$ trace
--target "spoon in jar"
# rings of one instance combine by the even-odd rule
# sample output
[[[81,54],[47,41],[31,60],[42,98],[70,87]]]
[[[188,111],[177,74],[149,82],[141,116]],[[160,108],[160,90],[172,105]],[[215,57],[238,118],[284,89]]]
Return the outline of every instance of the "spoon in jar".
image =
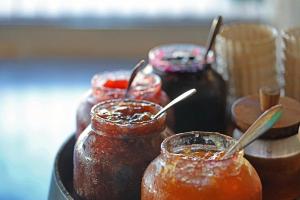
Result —
[[[128,98],[129,93],[131,86],[133,82],[133,81],[138,73],[144,66],[145,61],[143,60],[140,61],[140,62],[136,64],[136,65],[133,69],[130,75],[129,82],[128,80],[128,85],[125,92],[125,98]]]
[[[157,119],[161,114],[165,112],[170,108],[179,102],[187,98],[188,97],[189,97],[196,93],[196,89],[191,89],[187,91],[180,95],[174,99],[169,103],[153,116],[152,115],[152,119]]]
[[[208,38],[206,51],[203,58],[204,58],[205,63],[207,63],[207,57],[213,45],[217,34],[218,34],[223,21],[223,20],[222,16],[217,16],[219,17],[216,17],[213,21],[210,29],[209,36]]]
[[[223,159],[229,158],[231,156],[236,152],[241,150],[245,148],[246,146],[250,144],[260,136],[274,126],[275,123],[281,118],[283,110],[283,106],[281,105],[276,105],[267,110],[261,115],[259,117],[247,130],[236,143],[229,147],[225,152]]]

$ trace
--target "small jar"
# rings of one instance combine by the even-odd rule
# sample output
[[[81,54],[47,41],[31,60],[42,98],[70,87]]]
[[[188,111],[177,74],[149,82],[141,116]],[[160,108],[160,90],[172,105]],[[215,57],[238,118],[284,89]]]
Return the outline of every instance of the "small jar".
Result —
[[[243,156],[243,151],[235,153],[232,157],[225,159],[222,158],[225,149],[237,141],[230,137],[216,133],[206,132],[198,132],[194,131],[175,135],[164,140],[161,146],[161,154],[149,165],[144,174],[142,182],[142,200],[151,200],[155,199],[164,200],[212,200],[262,200],[262,188],[260,180],[255,170]]]
[[[84,97],[77,109],[76,118],[76,137],[78,137],[83,130],[87,127],[91,120],[90,112],[92,107],[101,101],[113,99],[123,98],[125,94],[126,89],[128,85],[128,81],[130,74],[128,71],[117,71],[117,72],[98,74],[94,75],[91,81],[91,85],[92,87]],[[153,74],[149,74],[139,73],[132,84],[132,88],[129,92],[129,98],[147,100],[158,104],[164,107],[169,101],[169,99],[165,92],[161,88],[161,79],[157,75]],[[174,118],[172,112],[168,112],[168,122],[169,126],[173,126]]]
[[[136,200],[140,199],[140,187],[143,173],[147,166],[159,153],[162,140],[170,134],[166,125],[166,114],[163,114],[155,120],[150,117],[157,113],[162,107],[152,102],[137,100],[123,100],[122,99],[105,101],[98,104],[93,107],[91,113],[91,125],[81,134],[76,143],[74,151],[74,172],[73,170],[74,188],[77,196],[82,199],[98,199],[121,200]]]
[[[167,93],[170,98],[172,99],[187,90],[193,88],[197,89],[197,93],[188,99],[174,107],[175,119],[176,119],[175,130],[177,132],[182,132],[194,130],[215,131],[224,131],[226,123],[225,119],[226,107],[226,95],[227,93],[226,84],[221,75],[218,74],[212,67],[214,60],[213,52],[210,52],[208,56],[208,62],[204,62],[203,57],[205,50],[203,47],[190,44],[173,44],[169,45],[159,46],[149,51],[149,62],[153,72],[161,77],[163,90]]]

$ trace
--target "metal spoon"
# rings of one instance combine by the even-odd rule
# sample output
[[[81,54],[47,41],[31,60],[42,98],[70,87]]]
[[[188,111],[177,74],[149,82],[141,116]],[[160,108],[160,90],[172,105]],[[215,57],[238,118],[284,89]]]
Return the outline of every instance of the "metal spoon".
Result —
[[[206,53],[204,55],[204,60],[206,64],[207,62],[207,57],[214,43],[216,36],[217,35],[219,31],[223,21],[222,16],[219,16],[215,18],[212,23],[210,30],[208,39],[207,44]]]
[[[138,73],[144,66],[145,61],[143,60],[141,60],[133,69],[131,73],[130,78],[128,82],[128,85],[125,92],[125,98],[128,98],[128,96],[132,83],[134,79]]]
[[[152,117],[152,119],[156,119],[157,118],[163,113],[171,107],[181,101],[188,97],[189,97],[195,93],[196,93],[196,89],[190,89],[174,99],[164,107],[157,113]]]
[[[283,110],[283,106],[281,105],[275,105],[263,113],[247,130],[235,144],[230,147],[229,148],[226,152],[223,158],[228,158],[236,152],[241,150],[245,148],[246,146],[250,144],[256,139],[271,128],[272,128],[275,123],[281,118]]]

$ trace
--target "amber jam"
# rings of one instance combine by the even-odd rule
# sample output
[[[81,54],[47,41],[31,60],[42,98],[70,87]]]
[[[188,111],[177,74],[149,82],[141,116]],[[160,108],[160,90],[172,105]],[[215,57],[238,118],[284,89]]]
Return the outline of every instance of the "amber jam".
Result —
[[[141,182],[143,174],[148,164],[159,154],[161,141],[169,134],[166,127],[166,113],[156,119],[152,119],[152,116],[158,112],[162,107],[157,104],[139,100],[122,100],[113,100],[105,101],[94,106],[91,111],[92,119],[90,128],[85,129],[78,139],[74,151],[74,188],[78,196],[82,199],[99,199],[122,200],[135,200],[140,199]]]
[[[229,137],[217,133],[205,132],[188,132],[171,136],[163,141],[161,154],[150,164],[145,172],[142,183],[142,200],[153,200],[157,199],[162,200],[212,200],[262,200],[262,188],[260,180],[255,170],[243,156],[243,152],[238,152],[230,158],[226,159],[222,158],[226,149],[236,141]]]
[[[125,92],[128,85],[129,72],[125,71],[118,71],[118,72],[98,74],[92,78],[92,88],[87,94],[81,102],[77,110],[77,114],[76,115],[77,121],[76,136],[78,137],[81,132],[87,127],[91,120],[90,113],[92,107],[96,104],[102,101],[121,98],[124,98]],[[129,98],[143,100],[147,100],[158,104],[164,106],[170,101],[166,94],[161,88],[161,81],[158,76],[153,74],[149,74],[139,73],[132,84],[131,90],[129,92]],[[173,117],[170,114],[168,118]]]
[[[218,151],[208,150],[204,150],[201,148],[200,150],[195,149],[195,147],[185,147],[184,149],[177,152],[175,153],[177,153],[188,156],[196,158],[199,158],[205,160],[213,160],[217,161],[222,159],[225,153],[225,151]]]

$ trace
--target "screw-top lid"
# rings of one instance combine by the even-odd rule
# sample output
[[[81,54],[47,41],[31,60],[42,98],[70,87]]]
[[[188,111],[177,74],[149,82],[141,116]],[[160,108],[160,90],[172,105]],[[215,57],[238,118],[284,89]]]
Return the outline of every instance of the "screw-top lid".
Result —
[[[232,115],[235,122],[238,128],[244,133],[251,125],[264,111],[273,106],[280,103],[283,107],[283,114],[280,120],[275,124],[273,128],[263,135],[262,138],[270,139],[274,139],[286,137],[293,135],[298,133],[298,128],[300,124],[300,102],[294,99],[287,97],[280,97],[280,89],[278,88],[264,87],[260,89],[259,95],[254,95],[241,98],[236,101],[235,102],[232,107]]]

